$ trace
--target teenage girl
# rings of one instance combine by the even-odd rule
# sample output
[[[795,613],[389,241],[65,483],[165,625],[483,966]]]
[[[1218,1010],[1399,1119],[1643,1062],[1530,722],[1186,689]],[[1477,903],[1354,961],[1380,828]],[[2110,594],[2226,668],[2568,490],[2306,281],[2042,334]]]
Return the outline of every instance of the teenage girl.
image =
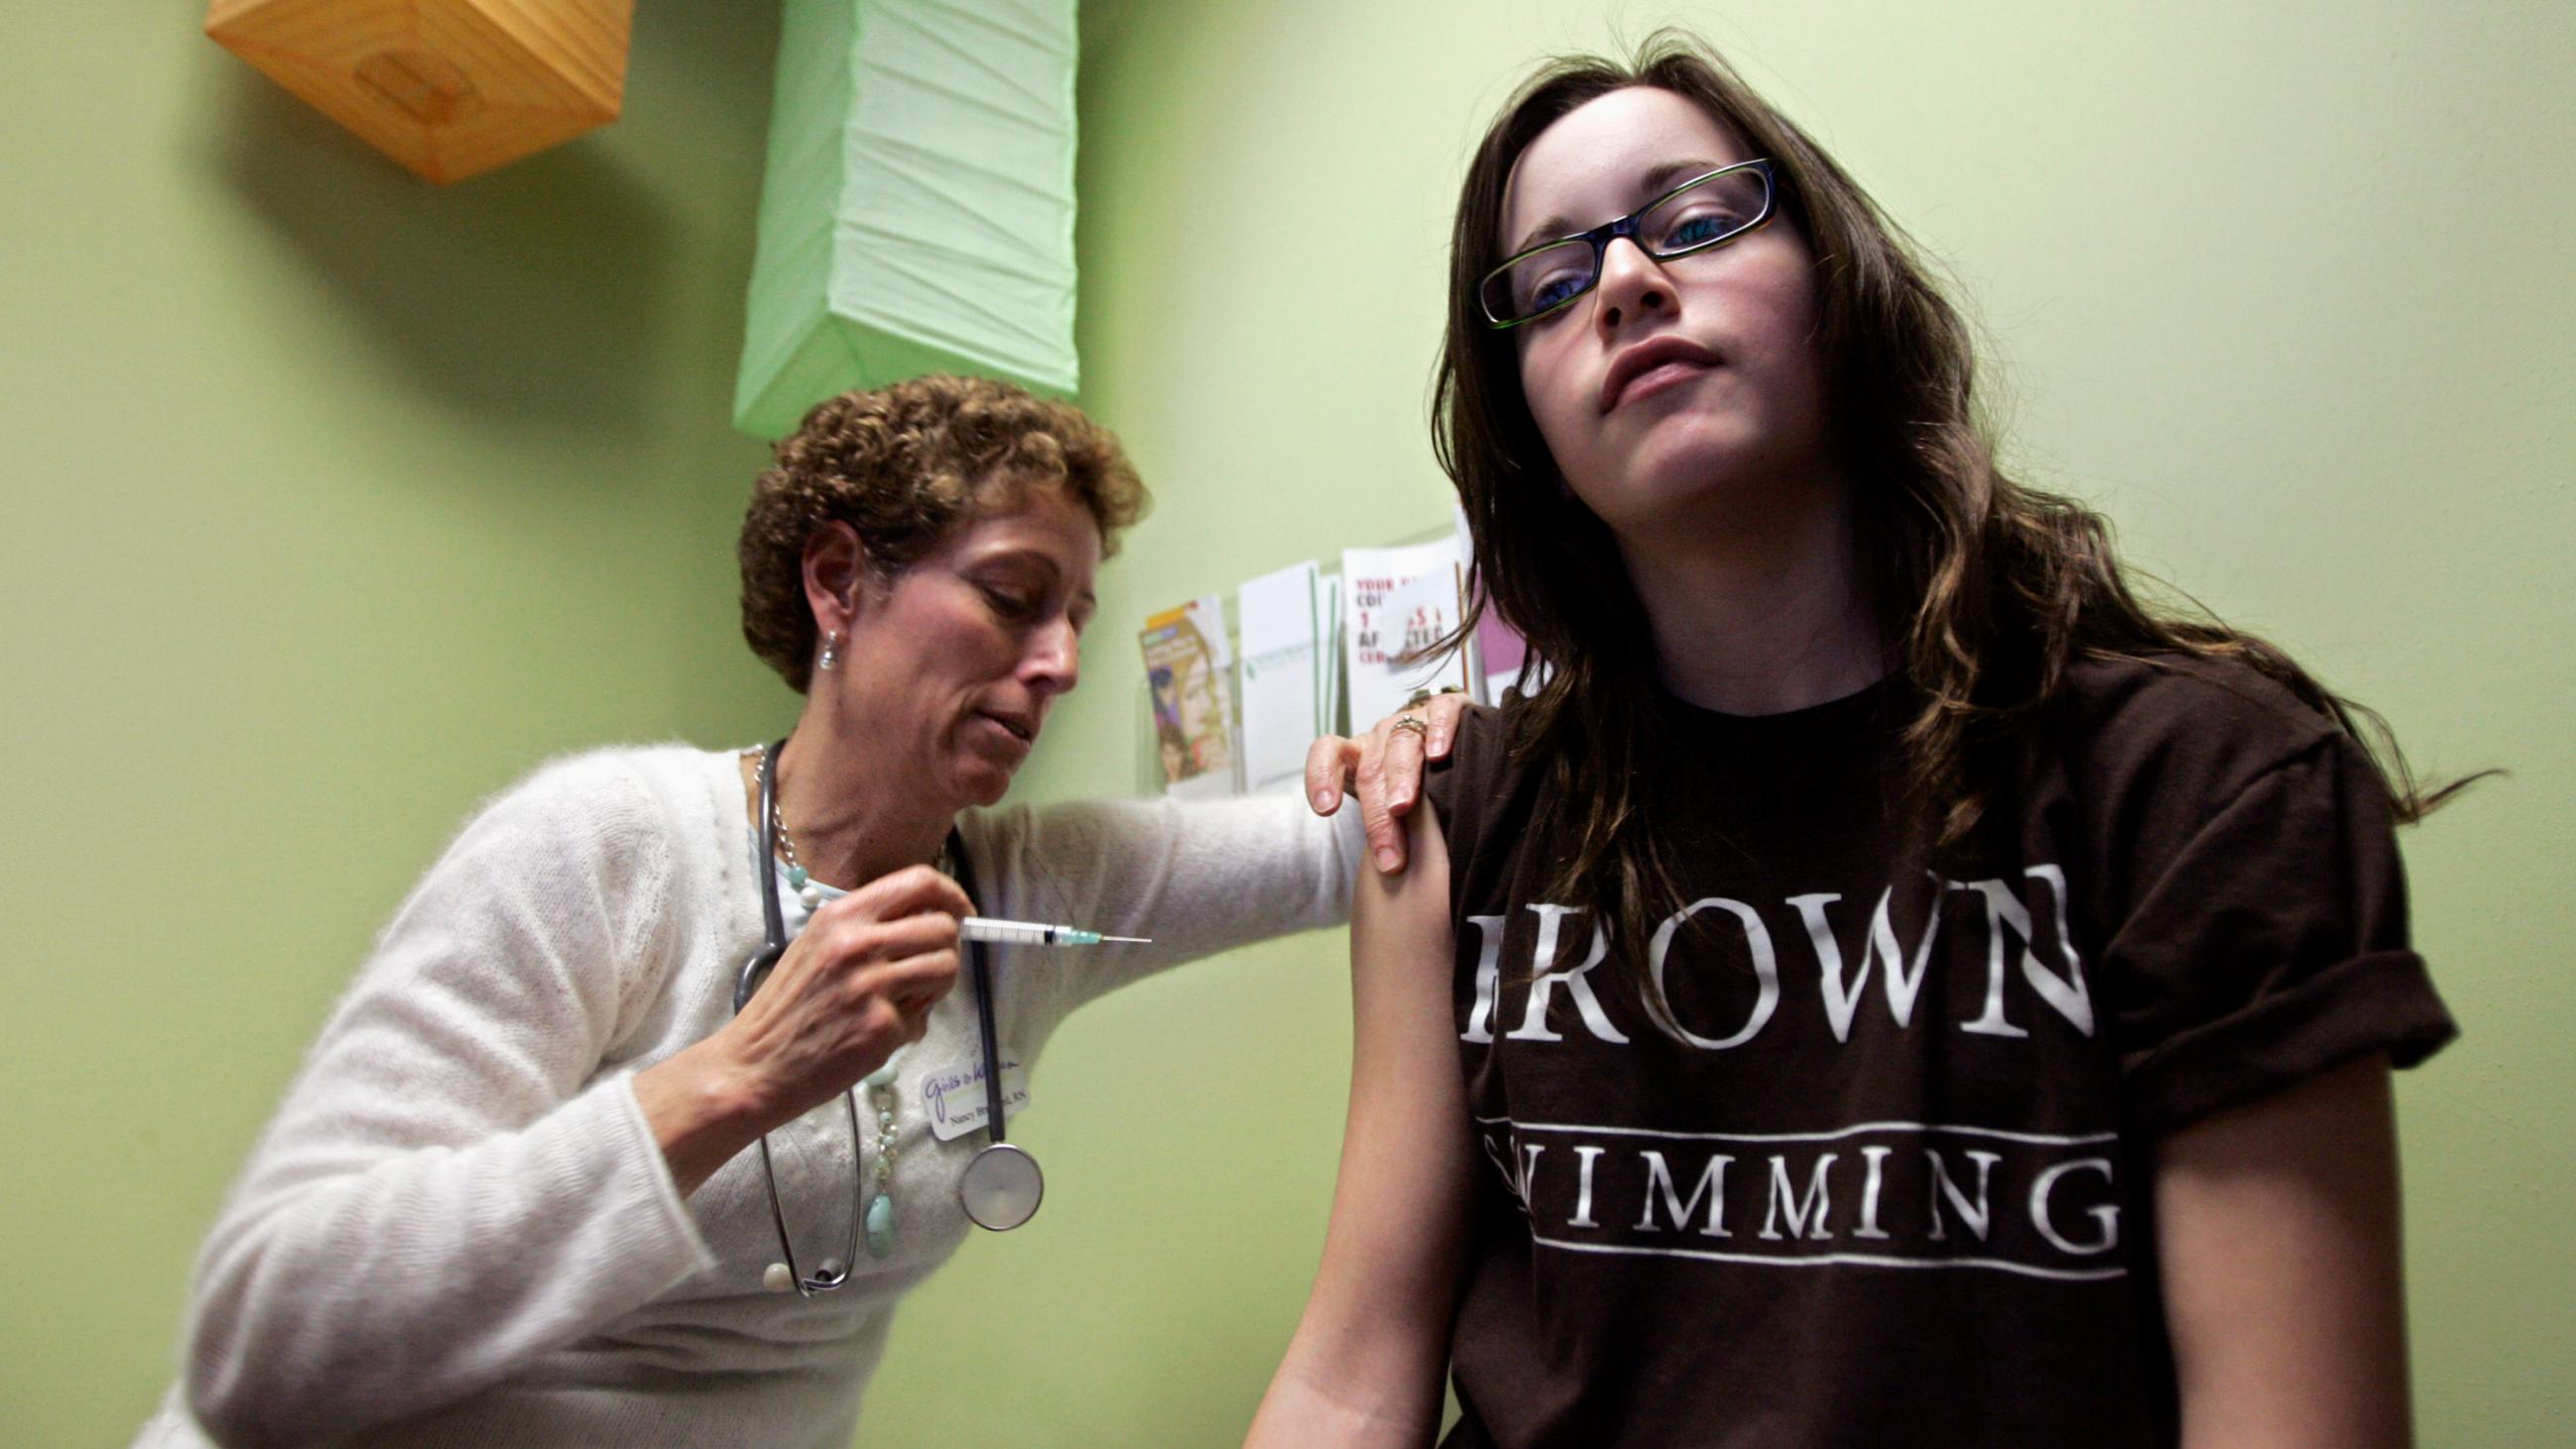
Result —
[[[1524,699],[1468,717],[1410,821],[1411,869],[1361,881],[1354,907],[1355,1077],[1331,1224],[1313,1297],[1252,1431],[1257,1444],[1422,1444],[1436,1430],[1447,1369],[1462,1413],[1450,1445],[2389,1445],[2409,1439],[2390,1068],[2415,1064],[2455,1033],[2409,941],[2393,827],[2430,808],[2376,723],[2259,639],[2140,600],[2092,511],[2003,477],[1971,422],[1968,333],[1894,229],[1829,155],[1701,48],[1664,35],[1634,64],[1554,63],[1511,99],[1470,165],[1457,218],[1436,431],[1494,601],[1557,671]]]

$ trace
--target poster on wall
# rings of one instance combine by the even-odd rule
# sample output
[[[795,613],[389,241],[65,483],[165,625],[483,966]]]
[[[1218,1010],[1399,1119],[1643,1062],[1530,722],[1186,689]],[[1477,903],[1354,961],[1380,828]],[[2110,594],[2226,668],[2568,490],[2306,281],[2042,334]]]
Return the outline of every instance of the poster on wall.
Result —
[[[1233,727],[1232,660],[1219,599],[1211,594],[1150,616],[1139,636],[1151,694],[1156,746],[1168,794],[1185,798],[1221,796],[1236,792],[1236,752]]]

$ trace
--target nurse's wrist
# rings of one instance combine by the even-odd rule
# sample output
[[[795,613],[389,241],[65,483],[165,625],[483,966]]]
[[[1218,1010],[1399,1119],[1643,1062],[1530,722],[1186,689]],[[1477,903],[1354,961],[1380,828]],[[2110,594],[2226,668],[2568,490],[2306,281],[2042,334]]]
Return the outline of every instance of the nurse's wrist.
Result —
[[[679,1194],[686,1198],[735,1155],[754,1142],[768,1125],[765,1095],[713,1050],[710,1038],[636,1074],[633,1084],[638,1103],[661,1148]]]

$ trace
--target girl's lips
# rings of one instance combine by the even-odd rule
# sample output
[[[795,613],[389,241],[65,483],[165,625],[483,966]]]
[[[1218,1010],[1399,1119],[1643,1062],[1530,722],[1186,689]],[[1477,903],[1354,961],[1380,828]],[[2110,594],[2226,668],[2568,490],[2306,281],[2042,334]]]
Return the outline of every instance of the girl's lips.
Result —
[[[1606,415],[1636,390],[1635,385],[1653,375],[1680,364],[1693,372],[1703,371],[1721,364],[1718,354],[1686,338],[1668,333],[1630,346],[1615,358],[1605,375],[1598,410]]]
[[[1632,377],[1623,387],[1614,401],[1613,406],[1640,399],[1712,370],[1711,365],[1677,360],[1659,365]]]

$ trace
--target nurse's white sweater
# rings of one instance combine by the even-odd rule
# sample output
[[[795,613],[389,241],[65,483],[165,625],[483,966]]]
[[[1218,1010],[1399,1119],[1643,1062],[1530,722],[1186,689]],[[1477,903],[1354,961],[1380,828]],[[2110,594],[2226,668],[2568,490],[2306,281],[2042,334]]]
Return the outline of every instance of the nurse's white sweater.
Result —
[[[326,1028],[224,1207],[198,1265],[183,1377],[140,1444],[304,1443],[357,1434],[370,1444],[847,1445],[897,1301],[948,1257],[967,1233],[956,1178],[984,1135],[934,1138],[924,1083],[977,1061],[976,1017],[968,978],[933,1011],[926,1036],[899,1056],[896,1251],[860,1261],[847,1288],[811,1299],[763,1290],[776,1242],[755,1150],[742,1153],[683,1201],[631,1091],[631,1075],[711,1033],[729,1019],[736,974],[764,937],[737,755],[664,747],[601,751],[554,764],[494,800],[473,819],[399,912]],[[1198,955],[1345,919],[1359,839],[1290,797],[1207,804],[1116,803],[970,813],[960,820],[985,915],[1063,921],[1154,939],[1152,946],[1045,951],[993,948],[1003,1055],[1028,1070],[1065,1014],[1108,990]],[[835,1101],[770,1135],[777,1176],[800,1263],[837,1253],[848,1238],[853,1190],[847,1123]]]

